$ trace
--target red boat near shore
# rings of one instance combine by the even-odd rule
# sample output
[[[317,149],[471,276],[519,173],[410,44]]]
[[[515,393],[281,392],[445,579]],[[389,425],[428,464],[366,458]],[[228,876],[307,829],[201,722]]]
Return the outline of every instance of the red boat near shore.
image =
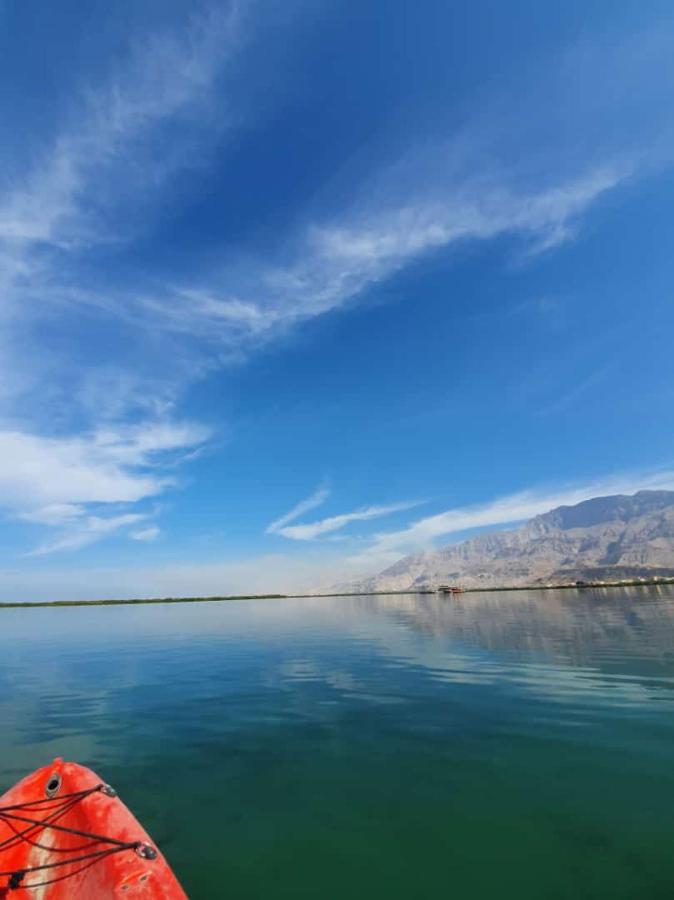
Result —
[[[117,796],[113,788],[106,784],[92,771],[78,764],[56,759],[52,764],[36,771],[22,780],[0,798],[0,896],[16,900],[46,900],[126,898],[140,900],[186,900],[186,895],[163,856],[131,813]]]

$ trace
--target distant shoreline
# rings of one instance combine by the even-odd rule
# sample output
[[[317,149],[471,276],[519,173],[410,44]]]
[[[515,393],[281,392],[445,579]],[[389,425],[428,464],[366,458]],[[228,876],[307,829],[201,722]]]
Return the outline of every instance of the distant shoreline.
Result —
[[[260,599],[300,599],[367,596],[424,595],[457,596],[452,594],[430,589],[408,590],[341,592],[298,594],[282,594],[278,593],[200,597],[181,597],[86,600],[33,601],[12,601],[0,602],[0,609],[43,608],[59,607],[118,606],[198,603],[210,603]],[[601,590],[630,587],[645,587],[674,585],[674,578],[656,577],[652,579],[624,580],[614,582],[573,584],[568,583],[560,584],[495,587],[465,588],[460,593],[485,593],[522,591],[577,590]]]

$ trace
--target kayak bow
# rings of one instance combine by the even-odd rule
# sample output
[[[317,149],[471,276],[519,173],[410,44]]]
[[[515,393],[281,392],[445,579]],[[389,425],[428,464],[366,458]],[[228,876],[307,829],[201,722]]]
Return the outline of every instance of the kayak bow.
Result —
[[[52,765],[39,769],[21,781],[0,798],[0,898],[8,896],[12,900],[64,900],[75,897],[99,900],[122,898],[149,900],[186,900],[186,896],[165,859],[132,814],[118,798],[115,791],[90,770],[77,764],[56,759]]]

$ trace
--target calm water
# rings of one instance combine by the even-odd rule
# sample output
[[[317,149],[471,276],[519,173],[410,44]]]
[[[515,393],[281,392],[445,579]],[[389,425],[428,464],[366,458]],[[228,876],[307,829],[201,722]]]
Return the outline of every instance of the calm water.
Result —
[[[664,588],[598,592],[503,593],[449,598],[418,596],[256,601],[203,605],[0,611],[0,785],[8,786],[30,769],[61,755],[89,764],[116,787],[163,848],[192,898],[519,898],[670,898],[674,892],[674,590]]]

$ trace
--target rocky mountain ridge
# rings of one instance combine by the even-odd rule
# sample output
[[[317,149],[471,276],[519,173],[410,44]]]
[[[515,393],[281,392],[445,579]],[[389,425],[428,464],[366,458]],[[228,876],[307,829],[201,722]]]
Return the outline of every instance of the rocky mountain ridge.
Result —
[[[654,575],[674,575],[674,491],[643,490],[631,495],[618,495],[594,498],[572,506],[562,506],[534,518],[522,526],[513,530],[485,533],[459,543],[405,557],[379,574],[341,587],[361,592],[436,588],[440,584],[458,584],[466,588],[533,585],[595,579],[615,579]]]

